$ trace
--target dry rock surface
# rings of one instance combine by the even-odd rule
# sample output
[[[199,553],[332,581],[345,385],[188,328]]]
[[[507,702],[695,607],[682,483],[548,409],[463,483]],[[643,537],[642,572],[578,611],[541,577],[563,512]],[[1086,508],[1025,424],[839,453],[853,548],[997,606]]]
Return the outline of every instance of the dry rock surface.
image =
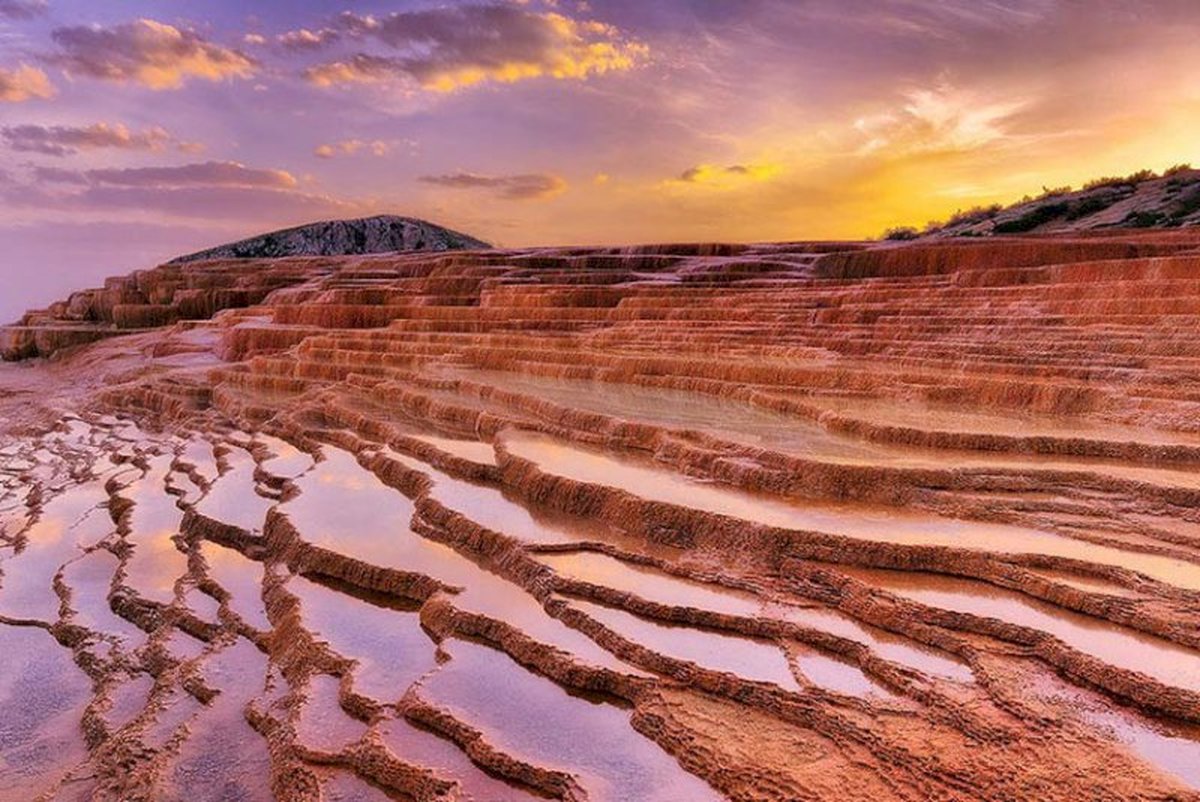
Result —
[[[464,234],[419,219],[388,215],[364,218],[324,221],[276,231],[179,257],[172,262],[177,263],[226,258],[271,258],[301,255],[345,255],[403,251],[440,251],[490,248],[488,244]]]
[[[930,224],[923,234],[932,237],[982,237],[1010,234],[1079,232],[1119,228],[1165,229],[1200,226],[1200,170],[1187,165],[1179,165],[1160,175],[1149,171],[1095,180],[1078,189],[1069,187],[1047,188],[1037,197],[1030,196],[1007,207],[996,205],[961,211],[944,222]]]
[[[1200,232],[1115,232],[888,245],[809,242],[202,260],[162,266],[79,293],[3,332],[0,407],[0,800],[858,800],[1200,800]]]

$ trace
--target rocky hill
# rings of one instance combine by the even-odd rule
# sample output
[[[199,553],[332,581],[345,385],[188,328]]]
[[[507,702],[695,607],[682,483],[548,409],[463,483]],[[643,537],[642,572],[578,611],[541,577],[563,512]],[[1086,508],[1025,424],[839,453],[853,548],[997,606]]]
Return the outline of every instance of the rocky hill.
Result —
[[[914,239],[921,236],[942,237],[961,237],[1040,233],[1056,233],[1118,228],[1170,228],[1200,225],[1200,171],[1187,165],[1180,165],[1159,175],[1148,170],[1121,177],[1105,177],[1089,182],[1076,191],[1070,187],[1047,188],[1037,197],[1029,196],[1010,206],[992,205],[959,212],[944,222],[932,223],[923,231],[910,228],[891,229],[885,236],[891,239]]]
[[[408,251],[440,251],[491,248],[489,244],[469,236],[422,220],[398,216],[382,215],[365,218],[317,222],[264,234],[179,257],[171,262],[179,263],[211,259],[238,258],[266,258],[301,255],[333,256]]]

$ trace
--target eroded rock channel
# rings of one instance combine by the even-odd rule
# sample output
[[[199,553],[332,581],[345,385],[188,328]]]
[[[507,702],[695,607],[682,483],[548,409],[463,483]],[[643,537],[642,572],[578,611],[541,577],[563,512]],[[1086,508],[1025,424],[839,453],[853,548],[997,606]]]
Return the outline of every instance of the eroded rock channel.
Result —
[[[38,357],[0,370],[0,800],[926,800],[1200,800],[1200,235],[1114,233],[1075,239],[1037,238],[887,247],[815,243],[293,258],[166,265],[80,293],[0,334],[8,358]]]

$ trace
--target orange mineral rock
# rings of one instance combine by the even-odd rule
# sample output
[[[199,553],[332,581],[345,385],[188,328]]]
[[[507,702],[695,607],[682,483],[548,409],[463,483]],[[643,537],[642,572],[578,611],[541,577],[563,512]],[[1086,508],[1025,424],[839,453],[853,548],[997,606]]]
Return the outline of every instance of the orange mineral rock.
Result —
[[[1200,231],[1105,231],[888,243],[677,244],[630,248],[492,250],[466,239],[449,244],[478,250],[250,258],[224,251],[107,281],[1,331],[0,404],[0,647],[11,659],[0,660],[0,799],[372,800],[1186,800],[1200,795]]]

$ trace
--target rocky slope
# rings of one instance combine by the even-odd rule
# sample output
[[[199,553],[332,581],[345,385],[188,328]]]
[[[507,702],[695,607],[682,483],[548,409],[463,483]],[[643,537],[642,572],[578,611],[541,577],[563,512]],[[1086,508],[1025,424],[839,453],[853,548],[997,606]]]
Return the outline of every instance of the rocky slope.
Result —
[[[1200,171],[1182,165],[1159,176],[1146,170],[1129,176],[1096,179],[1077,191],[1067,187],[1046,190],[1037,197],[1029,197],[1008,207],[994,206],[976,208],[959,213],[943,223],[932,223],[923,234],[935,237],[961,237],[1045,233],[1059,233],[1118,228],[1170,228],[1200,225]]]
[[[183,263],[201,260],[232,258],[269,258],[306,255],[325,256],[414,251],[440,251],[490,248],[487,243],[457,232],[418,219],[396,216],[383,215],[366,218],[317,222],[264,234],[179,257],[172,263]]]
[[[492,246],[463,234],[416,219],[391,216],[326,221],[270,233],[177,258],[156,269],[109,279],[102,288],[82,290],[46,309],[29,311],[13,326],[0,326],[0,359],[11,360],[47,355],[66,345],[81,344],[143,328],[163,325],[182,319],[211,317],[218,310],[260,302],[273,290],[327,268],[310,257],[488,249]],[[255,262],[253,270],[244,270],[237,260],[273,259],[261,277],[253,274],[262,264]],[[211,270],[194,270],[189,267],[193,262],[218,261]]]
[[[0,651],[0,800],[651,800],[1200,800],[1200,229],[883,244],[692,245],[210,261],[160,267],[65,302],[9,337],[54,358],[0,369]],[[69,330],[106,334],[83,346]]]

